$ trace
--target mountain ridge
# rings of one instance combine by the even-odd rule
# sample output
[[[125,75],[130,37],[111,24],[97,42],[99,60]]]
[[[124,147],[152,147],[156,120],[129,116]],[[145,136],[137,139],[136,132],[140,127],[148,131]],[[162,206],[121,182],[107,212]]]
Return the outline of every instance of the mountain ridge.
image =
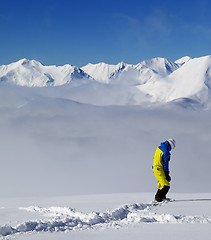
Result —
[[[122,62],[114,65],[101,62],[96,64],[88,64],[80,68],[67,64],[63,66],[58,66],[54,65],[46,66],[35,60],[22,59],[16,62],[6,65],[0,66],[0,83],[17,85],[31,87],[65,86],[67,85],[71,87],[71,93],[66,93],[70,100],[72,96],[76,101],[98,105],[123,105],[127,104],[138,105],[142,105],[148,103],[160,103],[177,102],[194,103],[201,106],[211,106],[211,96],[210,92],[211,86],[211,55],[202,57],[196,58],[184,57],[173,62],[167,59],[159,57],[143,61],[135,65]],[[83,87],[79,87],[85,84],[87,85]]]
[[[46,66],[35,60],[29,60],[24,58],[16,62],[6,65],[0,66],[0,82],[5,82],[10,84],[21,85],[19,86],[38,87],[53,86],[57,86],[69,83],[72,80],[76,78],[79,79],[85,78],[92,79],[91,77],[78,67],[67,64],[63,66],[58,66],[54,65]]]

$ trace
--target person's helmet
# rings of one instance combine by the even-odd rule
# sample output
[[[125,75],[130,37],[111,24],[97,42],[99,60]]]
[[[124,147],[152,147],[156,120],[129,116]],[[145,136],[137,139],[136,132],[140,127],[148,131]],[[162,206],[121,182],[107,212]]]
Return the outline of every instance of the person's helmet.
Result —
[[[171,149],[174,149],[176,145],[176,141],[173,139],[169,139],[167,140],[171,147]]]

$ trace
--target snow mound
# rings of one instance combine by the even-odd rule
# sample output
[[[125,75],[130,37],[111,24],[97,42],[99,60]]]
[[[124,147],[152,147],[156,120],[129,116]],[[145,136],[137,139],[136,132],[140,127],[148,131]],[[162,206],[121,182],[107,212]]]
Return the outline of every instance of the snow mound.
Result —
[[[186,216],[167,214],[159,214],[152,211],[159,206],[153,206],[153,204],[134,204],[124,205],[111,211],[101,212],[103,213],[98,212],[84,213],[75,211],[74,209],[66,207],[54,207],[44,208],[36,206],[32,206],[27,208],[19,208],[22,210],[39,213],[48,218],[43,219],[27,221],[18,225],[14,227],[7,225],[0,227],[0,236],[5,236],[12,235],[16,233],[37,232],[46,231],[44,232],[65,231],[77,230],[94,229],[98,229],[117,228],[122,227],[129,224],[146,223],[211,223],[211,217],[190,216]]]

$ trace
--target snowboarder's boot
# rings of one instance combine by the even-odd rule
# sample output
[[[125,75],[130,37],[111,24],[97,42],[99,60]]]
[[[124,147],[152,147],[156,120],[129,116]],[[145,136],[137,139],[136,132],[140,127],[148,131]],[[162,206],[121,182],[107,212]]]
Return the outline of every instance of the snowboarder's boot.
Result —
[[[157,202],[161,202],[162,200],[161,194],[161,190],[159,189],[158,188],[156,195],[155,194],[155,199]]]
[[[165,185],[161,190],[161,196],[162,200],[165,200],[166,198],[166,196],[170,188],[170,187]]]
[[[166,199],[166,196],[170,188],[170,187],[165,185],[162,189],[158,189],[156,195],[155,196],[155,200],[158,202],[160,202]]]

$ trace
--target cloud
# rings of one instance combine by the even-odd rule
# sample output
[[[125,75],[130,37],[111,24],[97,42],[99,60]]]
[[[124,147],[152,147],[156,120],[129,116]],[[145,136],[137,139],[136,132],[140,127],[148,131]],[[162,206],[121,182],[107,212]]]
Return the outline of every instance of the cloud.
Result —
[[[112,17],[114,20],[115,30],[118,32],[120,40],[121,41],[126,44],[131,44],[131,40],[134,45],[140,49],[151,49],[150,42],[153,38],[154,41],[157,37],[168,37],[172,31],[171,16],[167,15],[165,12],[158,8],[153,8],[149,13],[149,14],[138,17],[131,16],[126,14],[118,13],[113,14]]]
[[[116,13],[111,15],[114,20],[115,27],[117,27],[117,30],[126,36],[127,35],[131,37],[140,37],[141,33],[143,33],[144,29],[143,30],[143,26],[141,23],[139,19],[132,17],[126,14],[120,13]]]
[[[192,28],[193,33],[197,34],[201,34],[205,37],[210,39],[211,37],[211,28],[209,27],[204,26],[206,25],[197,24],[193,27]]]
[[[170,34],[171,32],[171,27],[169,19],[169,15],[168,17],[161,9],[155,8],[157,9],[153,9],[151,13],[147,16],[145,20],[146,22],[146,28],[152,33],[161,34],[166,36]]]

